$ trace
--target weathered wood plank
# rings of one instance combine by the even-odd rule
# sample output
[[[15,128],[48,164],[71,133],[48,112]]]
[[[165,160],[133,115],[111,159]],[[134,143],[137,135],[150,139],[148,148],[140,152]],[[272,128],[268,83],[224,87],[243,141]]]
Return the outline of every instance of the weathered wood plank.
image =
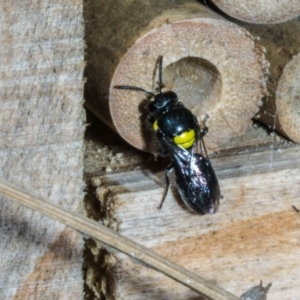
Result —
[[[82,161],[83,123],[84,118],[82,108],[83,96],[83,46],[82,3],[77,1],[53,2],[45,1],[14,1],[3,1],[0,11],[1,28],[0,40],[1,67],[0,110],[1,121],[0,136],[0,175],[8,180],[26,187],[58,204],[75,211],[81,210],[84,186],[82,181],[83,165]],[[16,204],[1,199],[0,248],[1,256],[0,299],[78,299],[82,297],[83,282],[82,275],[82,253],[83,243],[80,235],[60,224]]]
[[[255,285],[262,279],[265,283],[274,282],[269,294],[269,299],[296,299],[300,292],[297,279],[300,270],[300,266],[296,263],[299,255],[299,241],[300,215],[293,210],[292,205],[298,205],[300,188],[299,146],[285,149],[263,151],[249,154],[244,152],[237,155],[220,157],[212,161],[220,180],[222,195],[219,211],[214,215],[197,215],[190,212],[183,206],[175,188],[169,193],[162,210],[157,210],[163,190],[164,183],[162,172],[153,175],[150,171],[137,170],[132,172],[110,173],[93,179],[94,185],[98,186],[97,195],[108,217],[104,222],[109,226],[117,229],[122,234],[154,250],[179,264],[202,274],[206,274],[207,278],[236,295],[240,295],[249,287]],[[140,299],[141,295],[147,299],[193,299],[197,297],[195,293],[150,270],[139,265],[122,255],[114,254],[117,260],[114,270],[116,293],[116,299]]]

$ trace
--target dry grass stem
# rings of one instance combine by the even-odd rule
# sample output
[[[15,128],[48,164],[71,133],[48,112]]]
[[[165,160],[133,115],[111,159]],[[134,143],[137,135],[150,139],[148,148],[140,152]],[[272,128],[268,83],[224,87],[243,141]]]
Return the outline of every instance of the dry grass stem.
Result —
[[[79,214],[67,210],[62,207],[51,203],[46,200],[0,178],[0,193],[1,195],[14,200],[23,205],[39,212],[53,219],[63,223],[91,237],[96,239],[109,246],[122,252],[177,281],[206,297],[213,300],[235,300],[239,298],[217,286],[210,283],[201,277],[190,271],[170,261],[151,250],[137,243],[98,223]]]

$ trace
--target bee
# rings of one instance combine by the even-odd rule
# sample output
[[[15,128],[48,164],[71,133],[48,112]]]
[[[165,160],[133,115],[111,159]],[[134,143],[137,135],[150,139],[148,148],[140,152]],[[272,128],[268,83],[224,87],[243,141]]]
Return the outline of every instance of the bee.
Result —
[[[185,205],[191,210],[197,213],[204,214],[208,213],[212,214],[216,212],[219,204],[220,192],[218,181],[213,168],[207,154],[203,138],[208,131],[207,127],[201,130],[196,116],[179,101],[176,93],[172,91],[162,92],[163,83],[162,79],[163,57],[159,56],[159,92],[155,94],[139,87],[124,85],[114,86],[118,89],[142,91],[155,99],[148,103],[148,113],[147,118],[156,134],[161,147],[160,154],[165,155],[170,155],[173,161],[165,170],[165,175],[166,187],[160,204],[158,208],[161,209],[168,192],[170,185],[170,180],[169,175],[174,169],[178,191]],[[197,153],[197,147],[200,143],[200,153]]]

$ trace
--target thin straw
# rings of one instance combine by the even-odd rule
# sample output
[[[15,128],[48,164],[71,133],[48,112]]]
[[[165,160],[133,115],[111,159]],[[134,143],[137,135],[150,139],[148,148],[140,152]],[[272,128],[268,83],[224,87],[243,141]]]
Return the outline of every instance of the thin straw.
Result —
[[[91,237],[96,239],[109,246],[122,252],[179,282],[211,300],[238,300],[239,298],[219,287],[211,283],[194,273],[168,260],[162,256],[147,248],[88,218],[76,213],[67,210],[25,190],[0,178],[0,195],[10,198],[27,207],[37,211],[53,219],[63,223]]]

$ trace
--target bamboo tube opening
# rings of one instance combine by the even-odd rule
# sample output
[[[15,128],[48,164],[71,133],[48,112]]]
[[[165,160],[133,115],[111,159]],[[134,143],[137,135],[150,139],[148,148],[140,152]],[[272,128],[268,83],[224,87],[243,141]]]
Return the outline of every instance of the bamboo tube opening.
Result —
[[[184,57],[166,66],[163,66],[163,74],[162,74],[164,90],[173,90],[177,95],[179,100],[198,117],[199,123],[204,125],[211,107],[215,107],[221,100],[222,85],[221,76],[219,72],[215,66],[207,60],[200,57]],[[131,103],[140,99],[144,99],[138,106],[141,115],[140,118],[143,140],[148,151],[156,151],[159,147],[156,141],[155,134],[147,122],[147,105],[149,101],[154,100],[139,92],[126,90],[122,96],[125,97],[124,103],[129,102],[128,106],[132,108]],[[146,90],[151,92],[158,93],[158,66],[153,64],[152,83],[152,87]],[[122,129],[124,133],[124,125],[123,121],[118,114],[113,119],[118,131]],[[125,132],[125,139],[133,137],[127,132]],[[124,115],[130,119],[130,115],[126,113]],[[117,109],[113,106],[113,112]],[[118,124],[123,128],[119,129]],[[143,86],[137,86],[143,88]]]
[[[163,79],[164,83],[167,88],[176,92],[180,101],[196,115],[199,116],[200,120],[205,120],[207,112],[210,106],[215,106],[220,101],[222,89],[222,84],[221,75],[217,68],[210,62],[200,57],[185,57],[165,67],[163,74]]]

